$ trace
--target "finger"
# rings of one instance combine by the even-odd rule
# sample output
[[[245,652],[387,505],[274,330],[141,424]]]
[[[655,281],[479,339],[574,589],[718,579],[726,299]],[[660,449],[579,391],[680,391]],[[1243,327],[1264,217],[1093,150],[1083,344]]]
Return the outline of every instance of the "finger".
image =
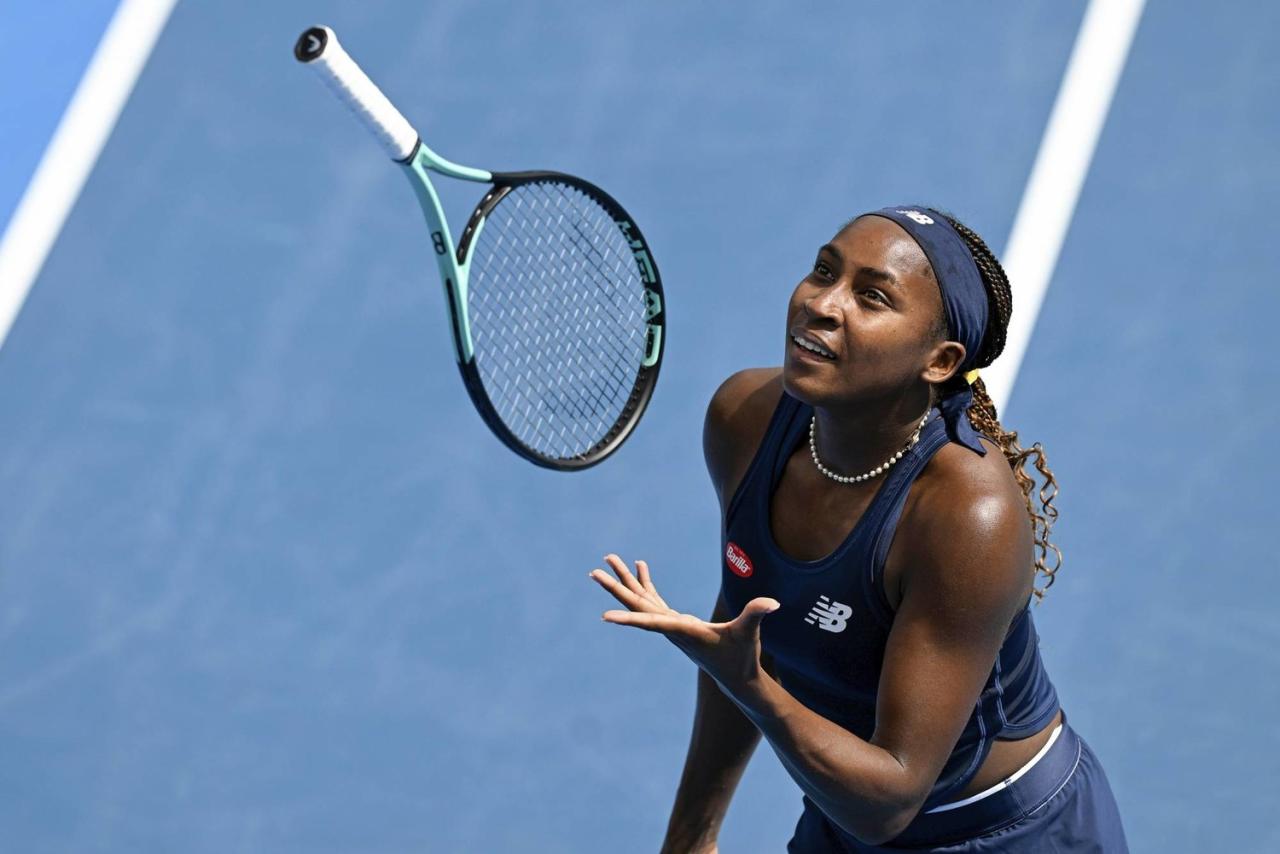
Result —
[[[621,603],[633,610],[648,611],[658,608],[656,604],[644,597],[633,592],[602,570],[598,568],[590,571],[589,576]]]
[[[683,615],[614,610],[609,610],[602,615],[602,619],[607,622],[635,627],[653,632],[691,639],[706,640],[703,636],[703,629],[696,620],[689,620]]]
[[[648,595],[664,607],[669,607],[663,598],[661,597],[652,581],[647,562],[637,559],[636,563],[638,580]]]
[[[621,583],[638,596],[646,596],[647,592],[631,573],[622,559],[615,554],[605,555],[604,559],[613,570]]]

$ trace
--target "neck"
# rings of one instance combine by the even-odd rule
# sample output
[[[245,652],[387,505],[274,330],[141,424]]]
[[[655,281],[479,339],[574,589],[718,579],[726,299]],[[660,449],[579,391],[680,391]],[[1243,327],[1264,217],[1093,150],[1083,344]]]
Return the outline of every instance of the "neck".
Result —
[[[856,404],[815,407],[817,450],[825,466],[845,475],[862,474],[884,463],[887,458],[903,448],[919,425],[932,402],[926,386],[922,392],[876,401],[861,401]]]

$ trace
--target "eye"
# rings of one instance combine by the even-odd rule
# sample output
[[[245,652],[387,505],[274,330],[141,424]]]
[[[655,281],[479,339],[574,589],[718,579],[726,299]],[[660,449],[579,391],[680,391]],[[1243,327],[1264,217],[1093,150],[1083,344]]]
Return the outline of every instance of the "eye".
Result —
[[[834,272],[831,266],[824,260],[820,258],[815,262],[813,270],[820,277],[829,280],[835,280]]]
[[[863,291],[862,294],[876,301],[888,305],[888,300],[882,292],[877,289],[871,288]]]

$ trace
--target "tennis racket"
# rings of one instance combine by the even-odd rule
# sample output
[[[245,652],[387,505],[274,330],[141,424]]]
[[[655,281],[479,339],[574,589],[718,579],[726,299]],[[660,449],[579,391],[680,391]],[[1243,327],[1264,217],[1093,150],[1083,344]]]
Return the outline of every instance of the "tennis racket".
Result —
[[[557,470],[579,470],[598,463],[617,450],[634,429],[653,395],[662,358],[665,320],[661,279],[646,241],[630,216],[609,194],[578,177],[547,171],[499,173],[458,165],[436,154],[344,50],[331,28],[314,26],[300,35],[294,50],[297,60],[310,66],[363,123],[412,184],[428,224],[432,249],[444,285],[457,361],[467,392],[486,425],[511,450],[535,464]],[[490,185],[462,230],[455,245],[430,173]]]

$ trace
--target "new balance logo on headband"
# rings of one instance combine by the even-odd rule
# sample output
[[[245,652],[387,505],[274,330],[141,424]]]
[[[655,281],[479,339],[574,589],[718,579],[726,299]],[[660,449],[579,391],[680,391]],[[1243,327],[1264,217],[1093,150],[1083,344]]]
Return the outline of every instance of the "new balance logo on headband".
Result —
[[[830,600],[827,596],[822,595],[806,617],[805,622],[811,625],[816,624],[820,629],[835,633],[842,632],[847,626],[847,621],[852,613],[852,608],[844,604]]]
[[[930,217],[918,211],[912,210],[898,210],[897,213],[904,215],[917,222],[924,225],[933,224],[934,220]]]

